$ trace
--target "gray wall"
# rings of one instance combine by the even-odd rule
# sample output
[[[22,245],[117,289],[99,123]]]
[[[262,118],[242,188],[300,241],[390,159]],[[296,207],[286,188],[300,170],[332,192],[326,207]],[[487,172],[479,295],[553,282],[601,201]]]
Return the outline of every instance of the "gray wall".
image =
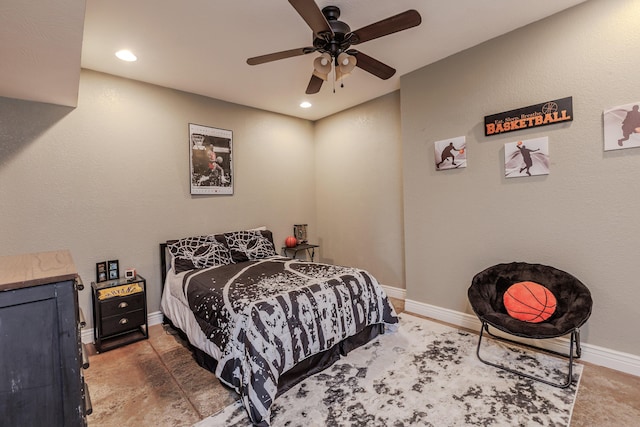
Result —
[[[118,258],[121,268],[134,267],[148,280],[150,312],[159,310],[160,289],[159,243],[167,239],[209,232],[221,232],[265,225],[272,229],[278,250],[294,223],[310,223],[311,237],[315,239],[315,217],[313,123],[306,121],[94,72],[82,70],[78,107],[73,109],[0,97],[0,255],[6,255],[69,248],[87,288],[80,295],[81,305],[89,320],[91,311],[89,285],[95,278],[95,262]],[[233,134],[235,192],[234,196],[191,196],[189,186],[189,156],[188,123],[231,129]]]
[[[593,315],[582,331],[584,342],[633,354],[640,354],[640,343],[632,331],[640,322],[640,268],[638,243],[640,236],[640,149],[603,152],[603,110],[618,105],[639,101],[640,39],[640,3],[636,0],[592,0],[552,17],[513,32],[404,76],[401,80],[402,131],[407,299],[471,314],[465,293],[474,274],[493,264],[518,260],[552,265],[574,274],[590,288],[594,299]],[[574,122],[484,138],[483,116],[573,95]],[[549,175],[527,178],[504,179],[504,143],[548,135],[551,165]],[[466,135],[468,168],[436,172],[434,165],[434,141]]]
[[[402,213],[402,189],[400,127],[400,95],[397,91],[317,122],[315,128],[316,158],[316,189],[318,232],[321,244],[320,253],[324,261],[363,268],[374,274],[380,283],[399,288],[404,288],[404,267]]]
[[[638,88],[640,1],[591,0],[585,4],[404,76],[399,91],[314,123],[84,70],[81,75],[79,106],[75,109],[0,98],[0,255],[69,248],[86,283],[94,279],[96,261],[119,259],[122,267],[134,266],[150,280],[149,310],[159,309],[160,285],[157,243],[168,238],[266,225],[274,231],[277,245],[282,242],[294,223],[309,223],[310,238],[321,243],[320,260],[369,269],[383,284],[403,288],[405,280],[408,299],[471,314],[465,293],[473,274],[497,262],[520,260],[550,264],[575,274],[591,288],[595,302],[593,315],[582,333],[588,343],[640,355],[640,344],[628,331],[640,322],[636,303],[640,298],[638,251],[639,225],[640,149],[603,153],[602,110],[617,105],[640,100]],[[189,122],[234,130],[235,184],[234,196],[189,196],[187,130]],[[574,122],[486,138],[482,135],[484,115],[571,95],[574,97]],[[551,174],[543,177],[504,179],[503,143],[547,135],[550,141]],[[462,135],[467,136],[469,166],[465,170],[435,172],[433,141]],[[87,290],[80,295],[85,314],[92,312]]]

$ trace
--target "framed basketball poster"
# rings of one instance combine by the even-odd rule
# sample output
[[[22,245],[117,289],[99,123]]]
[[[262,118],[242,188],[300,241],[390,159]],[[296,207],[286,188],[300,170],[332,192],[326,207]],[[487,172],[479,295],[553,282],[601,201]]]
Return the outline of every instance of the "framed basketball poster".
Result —
[[[189,124],[190,183],[191,195],[217,194],[228,195],[233,195],[233,184],[232,131],[194,124]]]

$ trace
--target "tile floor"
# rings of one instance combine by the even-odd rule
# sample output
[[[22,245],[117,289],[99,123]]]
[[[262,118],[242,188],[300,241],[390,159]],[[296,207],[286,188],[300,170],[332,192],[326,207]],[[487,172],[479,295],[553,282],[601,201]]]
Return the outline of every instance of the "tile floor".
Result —
[[[137,426],[172,427],[189,426],[231,403],[236,397],[234,392],[222,386],[212,373],[198,366],[181,339],[168,328],[159,325],[151,326],[149,340],[142,341],[100,354],[93,352],[90,356],[90,367],[84,374],[89,387],[93,406],[93,414],[88,417],[90,427],[116,427]],[[637,426],[640,421],[640,378],[602,367],[584,363],[585,367],[578,392],[571,425],[575,427]],[[398,312],[404,311],[404,300],[391,299]]]

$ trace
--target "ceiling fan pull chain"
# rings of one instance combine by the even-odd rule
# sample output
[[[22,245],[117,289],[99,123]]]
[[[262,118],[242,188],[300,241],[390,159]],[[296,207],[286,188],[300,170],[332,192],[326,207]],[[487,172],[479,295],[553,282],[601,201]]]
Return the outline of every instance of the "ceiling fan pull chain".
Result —
[[[337,76],[337,72],[335,67],[334,66],[334,71],[333,88],[333,93],[335,94],[336,90],[335,92],[335,84]]]

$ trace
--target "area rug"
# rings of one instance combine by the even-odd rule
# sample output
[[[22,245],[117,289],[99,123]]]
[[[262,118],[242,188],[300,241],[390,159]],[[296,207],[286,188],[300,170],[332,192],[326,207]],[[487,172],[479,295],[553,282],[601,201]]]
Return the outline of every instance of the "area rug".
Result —
[[[271,426],[363,426],[459,426],[468,425],[491,426],[569,426],[582,369],[581,365],[575,364],[573,384],[565,390],[537,382],[490,367],[479,361],[476,356],[477,335],[406,314],[401,314],[400,326],[396,332],[386,333],[364,346],[353,351],[326,370],[307,379],[277,398],[272,408]],[[507,364],[510,359],[525,371],[542,375],[553,381],[562,381],[566,374],[567,360],[486,339],[483,343],[482,357]],[[236,402],[216,414],[201,421],[196,427],[233,426],[251,426],[241,404]]]

